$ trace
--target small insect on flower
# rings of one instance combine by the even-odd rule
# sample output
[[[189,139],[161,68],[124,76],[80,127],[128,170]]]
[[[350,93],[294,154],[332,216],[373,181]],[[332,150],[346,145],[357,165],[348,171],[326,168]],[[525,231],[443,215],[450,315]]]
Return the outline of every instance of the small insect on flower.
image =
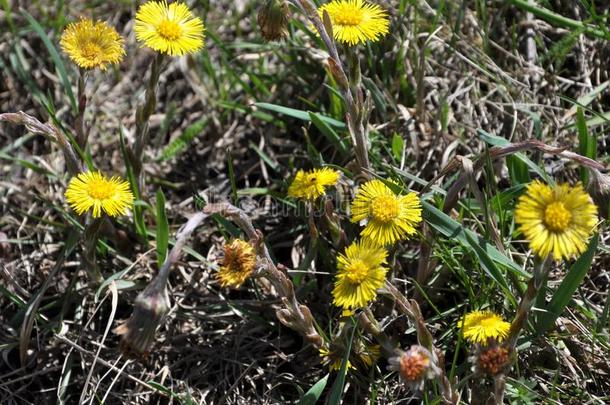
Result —
[[[394,371],[398,371],[403,381],[414,391],[420,391],[422,390],[425,379],[433,379],[440,375],[440,369],[434,363],[431,353],[425,347],[418,345],[413,345],[408,351],[402,352],[398,355],[388,359],[388,369]]]
[[[550,186],[536,180],[528,185],[525,193],[520,197],[515,210],[515,222],[519,225],[519,229],[529,241],[530,248],[540,257],[544,259],[552,253],[554,260],[567,259],[583,253],[586,249],[588,241],[594,230],[598,221],[597,208],[580,183],[573,187],[567,184]]]
[[[365,225],[361,233],[362,237],[369,239],[378,245],[390,245],[415,233],[415,228],[421,221],[421,204],[417,195],[412,192],[405,195],[397,195],[387,186],[381,180],[375,179],[361,185],[351,205],[351,221]]]
[[[123,38],[116,32],[116,30],[103,21],[95,22],[90,19],[82,19],[78,22],[69,24],[63,31],[60,43],[63,50],[75,64],[84,69],[92,69],[98,67],[102,70],[105,70],[109,64],[116,64],[121,62],[125,53],[123,46],[124,42]]]
[[[304,200],[314,201],[325,193],[327,187],[333,186],[338,182],[340,175],[338,171],[325,167],[320,169],[316,169],[306,172],[302,170],[298,171],[288,190],[288,195],[295,198],[306,199]]]
[[[236,288],[242,285],[250,276],[255,269],[256,261],[256,255],[254,249],[250,243],[240,239],[236,239],[224,245],[224,258],[221,266],[216,276],[223,288],[228,286]]]
[[[319,7],[318,12],[322,19],[324,10],[329,14],[335,40],[345,43],[351,46],[368,41],[377,41],[382,37],[389,32],[389,21],[386,11],[376,4],[371,4],[361,0],[335,0]]]
[[[71,179],[66,190],[65,195],[67,201],[74,210],[80,215],[88,211],[93,207],[92,214],[94,218],[99,218],[103,210],[108,216],[116,216],[124,214],[133,204],[134,197],[130,189],[129,183],[116,176],[109,178],[105,177],[102,173],[96,171],[94,172],[84,172],[79,174]]]
[[[472,343],[487,344],[491,341],[494,342],[502,342],[508,335],[510,328],[510,323],[507,322],[499,315],[489,311],[475,311],[467,314],[458,321],[458,327],[462,329],[462,332],[465,339]]]
[[[135,16],[135,26],[136,38],[155,51],[173,56],[180,56],[197,52],[204,47],[204,25],[200,18],[193,15],[186,4],[177,2],[168,5],[167,1],[149,1],[140,6]]]
[[[376,245],[367,240],[362,240],[359,242],[354,242],[346,248],[345,253],[338,256],[337,268],[338,268],[335,280],[335,285],[332,293],[334,298],[334,304],[347,309],[351,309],[363,307],[376,298],[377,291],[384,283],[387,270],[383,265],[386,264],[387,252],[384,248]]]

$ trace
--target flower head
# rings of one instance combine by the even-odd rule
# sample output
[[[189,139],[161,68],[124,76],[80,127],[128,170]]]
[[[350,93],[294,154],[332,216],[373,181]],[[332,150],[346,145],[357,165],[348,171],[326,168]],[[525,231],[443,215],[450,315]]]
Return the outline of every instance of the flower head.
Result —
[[[384,283],[387,270],[383,265],[386,264],[387,251],[382,247],[376,245],[366,240],[362,240],[359,242],[355,242],[347,247],[344,254],[339,254],[337,266],[338,269],[335,280],[335,286],[332,293],[334,298],[335,305],[348,309],[358,308],[366,306],[369,302],[375,299],[378,290]]]
[[[366,225],[360,234],[364,237],[371,240],[375,243],[381,245],[388,245],[415,233],[415,228],[421,221],[421,204],[417,195],[411,192],[406,195],[397,195],[380,180],[375,179],[364,183],[359,189],[351,206],[352,222],[359,222]]]
[[[177,2],[168,5],[166,0],[160,1],[149,1],[140,6],[135,18],[135,26],[136,38],[147,46],[158,52],[167,54],[171,56],[180,56],[196,52],[204,46],[204,25],[200,18],[193,15],[186,4]]]
[[[304,199],[312,201],[316,199],[325,193],[327,187],[335,185],[339,179],[340,175],[338,171],[325,167],[320,169],[316,169],[306,172],[302,170],[298,171],[288,190],[288,195],[292,197]]]
[[[69,183],[65,193],[66,200],[75,211],[80,215],[93,208],[92,213],[94,218],[100,217],[102,210],[109,216],[116,216],[124,214],[133,203],[134,198],[130,188],[129,183],[116,176],[108,178],[99,172],[83,172],[72,178]]]
[[[343,360],[343,353],[339,351],[334,350],[327,346],[323,346],[319,348],[319,354],[325,364],[327,364],[330,371],[339,371]],[[353,366],[349,359],[348,360],[346,366],[346,370],[349,370],[353,368]]]
[[[116,30],[103,21],[95,22],[90,19],[82,19],[78,22],[69,24],[63,31],[60,44],[64,52],[80,67],[86,69],[92,69],[98,67],[102,70],[106,69],[108,64],[116,64],[121,62],[125,53],[123,46],[124,42],[123,38],[116,32]]]
[[[360,339],[354,339],[350,353],[350,359],[348,359],[346,369],[349,370],[355,367],[352,362],[353,361],[357,362],[355,363],[369,368],[379,359],[380,353],[380,346],[371,344]],[[324,363],[328,365],[330,371],[339,371],[346,351],[346,348],[344,344],[340,342],[340,339],[335,339],[328,345],[324,345],[320,347],[319,352],[320,357],[322,357]]]
[[[550,186],[536,180],[528,185],[526,191],[519,199],[515,211],[515,221],[519,225],[519,229],[529,241],[530,248],[541,258],[545,258],[552,254],[555,260],[573,257],[586,251],[587,243],[597,224],[597,208],[580,183],[573,187],[566,184]]]
[[[229,286],[237,288],[247,280],[254,270],[256,263],[256,255],[252,246],[250,243],[240,239],[236,239],[224,245],[224,260],[216,276],[223,288]]]
[[[371,4],[361,0],[335,0],[319,7],[318,12],[321,19],[325,10],[328,14],[332,25],[334,37],[336,40],[350,45],[354,45],[368,41],[377,41],[383,36],[389,32],[389,20],[387,14],[381,7],[376,4]]]
[[[501,316],[489,311],[475,311],[467,314],[458,321],[458,327],[462,329],[463,336],[472,343],[486,344],[491,340],[497,342],[503,341],[508,335],[510,328],[510,323],[504,321]]]
[[[434,378],[440,374],[440,370],[433,361],[431,352],[419,345],[413,345],[408,351],[402,352],[398,355],[388,359],[389,364],[388,367],[389,370],[398,371],[403,381],[409,385],[411,389],[419,391],[423,388],[424,380]]]

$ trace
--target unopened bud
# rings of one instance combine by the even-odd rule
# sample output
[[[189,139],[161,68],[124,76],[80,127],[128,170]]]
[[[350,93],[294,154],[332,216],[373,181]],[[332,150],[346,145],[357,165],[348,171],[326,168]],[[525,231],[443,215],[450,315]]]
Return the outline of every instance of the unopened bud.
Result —
[[[595,169],[590,169],[589,184],[588,182],[587,190],[598,207],[600,216],[608,220],[610,198],[610,176],[602,173]]]
[[[115,334],[122,335],[121,342],[121,348],[125,354],[134,357],[147,357],[154,340],[156,330],[169,310],[170,302],[165,286],[162,288],[157,288],[154,279],[148,288],[139,294],[135,301],[134,310],[130,318],[125,322],[113,330]]]
[[[434,363],[431,353],[425,348],[419,345],[413,345],[408,351],[399,353],[399,355],[392,357],[388,360],[389,364],[388,369],[399,372],[402,379],[409,387],[413,391],[422,391],[425,379],[432,379],[438,377],[441,373],[439,368]]]
[[[263,38],[268,41],[276,41],[284,39],[287,37],[288,33],[287,27],[290,19],[290,12],[287,2],[283,0],[267,0],[261,7],[258,14],[258,24]]]
[[[349,83],[347,77],[338,62],[332,57],[327,57],[327,61],[329,68],[330,73],[339,86],[343,89],[349,89]]]

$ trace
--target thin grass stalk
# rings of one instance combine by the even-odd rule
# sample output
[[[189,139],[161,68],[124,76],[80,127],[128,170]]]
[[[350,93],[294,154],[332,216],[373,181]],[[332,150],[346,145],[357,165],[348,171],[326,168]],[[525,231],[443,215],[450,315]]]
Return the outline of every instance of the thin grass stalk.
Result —
[[[209,204],[204,207],[204,213],[210,214],[218,214],[233,221],[247,236],[255,248],[261,264],[260,274],[268,279],[272,284],[280,297],[283,307],[276,311],[276,315],[281,322],[288,327],[300,333],[317,348],[321,347],[324,341],[314,326],[315,322],[310,310],[306,305],[300,304],[296,297],[293,283],[283,271],[283,266],[274,263],[264,242],[262,233],[255,229],[250,219],[244,211],[227,202],[222,203]]]

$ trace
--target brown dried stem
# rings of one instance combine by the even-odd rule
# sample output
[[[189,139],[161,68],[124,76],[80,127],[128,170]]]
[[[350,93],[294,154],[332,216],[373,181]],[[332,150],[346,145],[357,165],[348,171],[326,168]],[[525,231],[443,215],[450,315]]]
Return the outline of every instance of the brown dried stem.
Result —
[[[206,214],[218,214],[236,223],[248,237],[255,248],[261,264],[261,275],[267,278],[272,284],[280,297],[283,307],[276,311],[277,317],[283,324],[300,333],[311,343],[317,347],[322,347],[323,339],[314,327],[314,319],[308,307],[299,303],[295,294],[293,283],[281,269],[274,263],[264,242],[262,233],[253,226],[251,221],[244,211],[225,201],[224,203],[210,204],[203,209]]]

